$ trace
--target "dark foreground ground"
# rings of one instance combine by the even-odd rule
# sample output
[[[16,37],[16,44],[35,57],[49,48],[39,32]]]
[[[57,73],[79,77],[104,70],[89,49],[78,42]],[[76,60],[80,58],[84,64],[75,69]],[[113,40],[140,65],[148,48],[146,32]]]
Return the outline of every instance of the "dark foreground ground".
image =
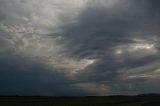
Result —
[[[160,95],[142,95],[140,96],[118,96],[100,97],[64,97],[42,97],[34,96],[30,97],[14,96],[1,96],[0,99],[0,106],[160,106]]]

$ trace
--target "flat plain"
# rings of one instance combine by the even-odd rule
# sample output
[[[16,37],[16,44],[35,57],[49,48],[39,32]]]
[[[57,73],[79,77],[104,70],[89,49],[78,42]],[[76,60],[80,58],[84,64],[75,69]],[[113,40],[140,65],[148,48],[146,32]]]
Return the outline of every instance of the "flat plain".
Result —
[[[140,95],[138,96],[93,96],[75,97],[55,97],[37,96],[0,96],[0,106],[160,106],[160,95]]]

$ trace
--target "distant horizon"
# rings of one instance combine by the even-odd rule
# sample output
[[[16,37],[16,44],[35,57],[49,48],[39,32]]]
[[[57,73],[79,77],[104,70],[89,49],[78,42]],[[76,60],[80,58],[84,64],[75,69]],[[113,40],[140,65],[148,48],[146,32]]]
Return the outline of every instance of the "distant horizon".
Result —
[[[135,95],[137,94],[133,95],[112,95],[102,96],[98,96],[94,95],[96,96],[92,95],[90,95],[86,96],[88,95],[84,96],[70,96],[72,95],[66,96],[47,96],[43,95],[45,96],[41,95],[0,95],[0,97],[107,97],[120,96],[125,96],[123,97],[128,96],[160,96],[160,93],[148,93],[146,94],[139,94]]]

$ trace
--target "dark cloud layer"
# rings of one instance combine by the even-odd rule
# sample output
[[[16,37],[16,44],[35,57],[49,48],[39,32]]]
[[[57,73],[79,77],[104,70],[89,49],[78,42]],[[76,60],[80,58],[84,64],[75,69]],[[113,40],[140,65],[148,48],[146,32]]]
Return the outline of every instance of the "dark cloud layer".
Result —
[[[46,95],[53,96],[74,95],[92,95],[86,92],[83,92],[79,89],[73,86],[75,82],[76,81],[71,81],[66,75],[64,72],[59,72],[58,69],[56,69],[54,70],[47,67],[43,64],[33,60],[34,59],[25,59],[27,58],[9,54],[11,55],[1,55],[0,60],[1,73],[0,76],[0,85],[1,83],[0,90],[0,94],[3,95]]]
[[[70,46],[72,49],[71,53],[72,52],[78,55],[93,54],[98,52],[103,54],[106,50],[121,44],[133,43],[135,42],[133,38],[137,38],[138,37],[144,39],[144,40],[149,38],[149,40],[155,37],[159,37],[158,34],[159,34],[159,30],[157,29],[159,25],[158,20],[160,19],[157,17],[155,18],[154,16],[158,16],[157,9],[154,5],[157,4],[154,0],[150,3],[152,1],[147,1],[141,0],[136,2],[131,0],[132,1],[127,1],[130,3],[124,2],[127,4],[116,5],[115,8],[110,8],[95,6],[95,7],[84,10],[80,15],[78,19],[78,22],[73,25],[68,26],[68,24],[64,29],[64,37],[68,39],[70,42]],[[150,15],[150,13],[154,14],[155,15]],[[135,32],[135,35],[131,34]]]
[[[45,16],[38,17],[39,12],[36,14],[32,14],[28,11],[18,10],[18,13],[10,16],[12,13],[10,7],[4,11],[4,8],[0,8],[0,48],[1,46],[0,55],[0,95],[51,95],[55,96],[70,95],[98,95],[127,94],[150,93],[160,93],[160,88],[159,84],[160,76],[160,45],[159,47],[160,39],[159,31],[160,23],[160,0],[122,0],[122,2],[114,0],[115,3],[108,6],[93,3],[92,7],[86,6],[76,18],[73,22],[67,24],[66,13],[60,17],[65,24],[60,26],[61,33],[48,34],[49,38],[44,37],[45,35],[41,29],[46,25],[48,28],[50,20],[46,20]],[[21,24],[26,27],[10,25],[12,26],[6,25],[9,23],[14,24],[15,18],[17,23]],[[63,50],[59,51],[59,44],[63,45]],[[21,2],[13,2],[13,5],[20,5]],[[20,18],[19,13],[24,15],[23,19]],[[59,39],[59,43],[55,43],[55,39]],[[107,4],[110,0],[102,1]],[[29,17],[33,18],[30,23]],[[1,5],[7,3],[2,1]],[[42,21],[37,24],[37,20]],[[29,21],[29,24],[23,24]],[[41,30],[37,31],[36,28]],[[15,7],[16,12],[17,8]]]
[[[66,26],[64,29],[64,37],[67,39],[69,47],[69,55],[78,58],[84,58],[99,59],[95,63],[87,68],[80,72],[77,76],[80,80],[84,81],[84,83],[89,81],[92,82],[105,84],[111,86],[113,91],[120,94],[132,94],[154,92],[160,92],[158,82],[159,78],[154,79],[150,78],[146,78],[149,76],[144,76],[148,71],[152,71],[156,68],[159,68],[159,61],[160,57],[159,52],[159,27],[160,11],[159,7],[160,3],[158,0],[152,0],[154,1],[148,0],[134,0],[129,1],[125,1],[126,4],[118,4],[113,7],[115,8],[100,7],[96,5],[96,6],[92,8],[88,8],[81,13],[78,19],[78,22],[73,25]],[[155,44],[154,48],[158,52],[152,54],[153,50],[145,50],[145,48],[136,51],[128,50],[131,49],[135,49],[131,47],[136,44],[143,43],[148,43],[150,42]],[[143,75],[141,76],[134,76],[135,79],[128,79],[129,81],[124,80],[120,77],[124,74],[129,73],[130,69],[133,72],[138,70],[137,74]],[[114,53],[116,48],[123,49],[125,53],[118,56]],[[146,67],[151,65],[154,67],[148,68]],[[125,78],[127,79],[128,76],[122,76]],[[156,63],[155,66],[151,63]],[[142,41],[134,40],[138,39]]]

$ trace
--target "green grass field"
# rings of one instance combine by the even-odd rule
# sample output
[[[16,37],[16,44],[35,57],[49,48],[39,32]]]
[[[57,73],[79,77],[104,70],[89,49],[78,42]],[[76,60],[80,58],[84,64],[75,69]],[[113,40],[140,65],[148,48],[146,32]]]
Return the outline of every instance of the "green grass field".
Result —
[[[65,97],[40,97],[32,96],[28,97],[12,96],[1,96],[0,99],[0,106],[160,106],[160,96],[118,96],[100,97]]]

